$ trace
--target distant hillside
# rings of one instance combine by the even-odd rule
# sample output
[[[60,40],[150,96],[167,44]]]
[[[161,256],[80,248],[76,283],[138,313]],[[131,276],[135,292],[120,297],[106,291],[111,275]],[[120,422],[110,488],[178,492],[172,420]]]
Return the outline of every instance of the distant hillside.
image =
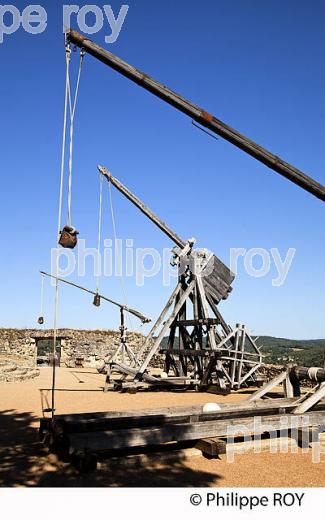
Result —
[[[278,338],[270,336],[259,336],[257,344],[263,347],[261,352],[265,355],[264,362],[266,363],[277,364],[281,365],[289,363],[296,363],[303,366],[323,366],[324,362],[325,346],[325,339],[307,340],[295,340],[283,338]],[[163,348],[167,346],[168,338],[164,337],[162,344]]]
[[[305,340],[296,340],[283,338],[279,338],[270,336],[259,336],[259,342],[263,343],[264,346],[277,347],[284,347],[295,348],[293,347],[301,348],[320,347],[324,349],[325,347],[325,339]]]
[[[258,345],[263,347],[263,354],[266,355],[265,362],[277,364],[284,364],[289,362],[293,362],[301,365],[310,366],[323,366],[325,349],[325,339],[307,340],[294,340],[283,338],[277,338],[269,336],[260,336],[258,340]]]

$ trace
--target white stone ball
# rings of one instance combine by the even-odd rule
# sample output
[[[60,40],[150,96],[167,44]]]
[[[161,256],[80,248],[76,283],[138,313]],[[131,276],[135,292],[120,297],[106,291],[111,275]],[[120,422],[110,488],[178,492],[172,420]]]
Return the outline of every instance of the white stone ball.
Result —
[[[160,375],[161,379],[167,379],[168,378],[168,374],[166,372],[162,372]]]
[[[212,402],[208,403],[206,403],[203,407],[203,413],[215,412],[221,410],[221,406],[216,403]]]

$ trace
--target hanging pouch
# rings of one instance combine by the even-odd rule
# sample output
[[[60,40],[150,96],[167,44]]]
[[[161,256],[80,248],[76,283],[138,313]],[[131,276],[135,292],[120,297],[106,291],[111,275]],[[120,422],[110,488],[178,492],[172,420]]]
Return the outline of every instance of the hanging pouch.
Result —
[[[70,226],[65,226],[61,232],[60,231],[60,235],[59,244],[64,248],[74,249],[77,244],[77,236],[79,233],[76,229]]]

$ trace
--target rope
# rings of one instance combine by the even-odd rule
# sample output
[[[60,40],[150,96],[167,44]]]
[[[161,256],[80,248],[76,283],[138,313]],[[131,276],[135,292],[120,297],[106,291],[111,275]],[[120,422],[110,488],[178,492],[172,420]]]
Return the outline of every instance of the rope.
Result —
[[[77,101],[79,89],[83,59],[85,52],[82,48],[80,55],[79,66],[74,98],[72,103],[71,89],[69,69],[68,70],[67,80],[68,86],[68,92],[70,115],[70,121],[69,144],[69,167],[68,190],[68,205],[67,224],[71,227],[71,204],[72,182],[73,154],[73,141],[74,123],[74,119]]]
[[[63,131],[62,140],[61,165],[60,176],[59,204],[58,213],[58,241],[59,238],[61,227],[62,203],[63,193],[63,183],[64,175],[65,155],[66,134],[67,122],[67,114],[69,94],[69,71],[71,55],[71,49],[69,43],[66,46],[66,77],[65,90],[64,113]]]
[[[315,367],[310,367],[308,370],[307,374],[309,378],[313,381],[313,380],[317,382],[318,380],[317,376],[319,368]]]
[[[69,42],[66,46],[66,75],[65,90],[64,113],[62,143],[61,158],[60,181],[58,217],[57,240],[59,239],[61,227],[62,206],[63,192],[64,169],[65,161],[65,151],[67,127],[67,121],[68,103],[70,111],[70,139],[69,176],[68,211],[68,225],[71,225],[71,199],[72,177],[72,163],[73,141],[73,125],[80,80],[81,70],[84,53],[83,49],[80,54],[79,68],[73,106],[71,100],[70,74],[71,48]],[[51,408],[52,421],[55,413],[55,397],[56,375],[56,355],[57,333],[58,312],[59,300],[58,261],[59,259],[57,254],[56,260],[55,273],[56,273],[55,292],[53,327],[53,349],[52,353],[53,357],[52,366]]]
[[[99,204],[99,208],[98,229],[98,236],[97,253],[97,257],[98,261],[97,266],[98,271],[97,278],[96,288],[96,292],[99,293],[100,277],[100,251],[101,239],[102,217],[102,195],[103,175],[99,173],[100,177],[100,183]]]
[[[44,275],[41,275],[41,290],[40,307],[40,317],[43,317],[44,301]]]
[[[112,222],[113,232],[115,243],[115,247],[118,245],[117,238],[116,222],[114,210],[112,197],[111,182],[108,182],[109,199],[111,216]],[[125,284],[123,274],[123,270],[121,276],[118,277],[120,282],[122,294],[123,296],[124,305],[128,307],[128,297]],[[129,322],[132,333],[134,330],[133,321],[129,313],[127,313],[127,318]]]
[[[55,410],[55,394],[56,372],[56,354],[57,332],[58,306],[59,288],[59,283],[56,279],[55,292],[55,304],[54,309],[53,332],[53,349],[52,372],[52,390],[51,411],[52,419],[54,418]],[[56,269],[56,274],[58,270],[58,258],[57,256]]]

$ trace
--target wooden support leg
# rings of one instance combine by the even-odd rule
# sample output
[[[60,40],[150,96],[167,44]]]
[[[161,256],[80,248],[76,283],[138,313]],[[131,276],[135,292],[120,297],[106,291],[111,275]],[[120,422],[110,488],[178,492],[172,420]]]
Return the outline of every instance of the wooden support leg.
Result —
[[[216,437],[213,438],[208,438],[202,439],[197,442],[195,446],[196,449],[201,450],[203,454],[209,458],[220,458],[220,454],[226,454],[226,445],[227,447],[226,441]]]
[[[238,390],[240,388],[242,383],[243,383],[242,378],[243,359],[243,355],[245,347],[245,343],[246,333],[245,328],[246,327],[242,326],[240,327],[241,335],[239,345],[239,354],[240,352],[239,358],[237,372],[237,386]]]
[[[136,363],[136,358],[135,354],[130,346],[129,346],[127,342],[125,345],[126,351],[128,355],[129,359],[131,363],[131,366],[134,363]]]
[[[106,377],[105,381],[104,392],[107,392],[109,390],[109,386],[111,383],[111,366],[109,363],[107,366]]]
[[[305,450],[309,449],[311,440],[312,438],[312,430],[307,427],[303,427],[305,428],[298,428],[295,432],[293,436],[295,439],[299,447]]]
[[[237,366],[237,360],[239,341],[239,324],[237,324],[236,327],[235,331],[235,335],[234,350],[233,359],[231,362],[230,376],[231,378],[231,388],[233,388],[235,383],[236,370]]]
[[[290,398],[294,397],[294,389],[290,379],[289,373],[287,373],[286,377],[283,382],[284,390],[285,397]]]
[[[150,342],[153,338],[159,327],[162,323],[168,311],[172,305],[175,299],[178,295],[181,289],[181,285],[179,282],[178,284],[170,297],[167,302],[164,308],[148,335],[144,343],[141,347],[139,351],[137,356],[138,360],[140,360],[142,355],[145,353],[150,343]]]
[[[297,414],[302,414],[308,411],[316,404],[322,399],[325,397],[325,383],[321,383],[319,386],[318,390],[317,390],[309,397],[298,405],[295,409],[293,413],[299,415]]]
[[[166,333],[177,316],[184,303],[189,295],[193,290],[195,283],[194,279],[188,286],[180,298],[173,311],[170,317],[168,318],[159,334],[159,335],[155,342],[153,346],[150,350],[146,358],[139,369],[138,373],[135,377],[135,381],[141,380],[142,376],[151,360],[159,348],[162,340],[166,334]]]
[[[167,375],[169,373],[170,369],[170,364],[171,366],[170,360],[170,356],[168,352],[167,351],[165,355],[164,366],[164,371]]]
[[[179,368],[181,376],[187,376],[187,361],[185,357],[180,355],[180,366]],[[177,318],[180,322],[186,320],[187,310],[186,299],[178,314]],[[178,337],[179,345],[179,350],[182,350],[186,347],[186,343],[182,327],[179,327],[179,339]],[[187,287],[185,280],[185,276],[181,275],[179,279],[182,286],[181,290],[176,300],[176,305],[179,299],[181,298]]]
[[[267,383],[261,388],[252,394],[247,400],[250,401],[254,401],[261,398],[262,397],[272,390],[286,379],[287,375],[287,371],[284,371],[273,379]]]
[[[200,385],[200,388],[203,389],[207,386],[208,386],[211,373],[214,368],[215,368],[216,364],[216,360],[212,357],[210,359],[206,369],[205,370],[202,377]]]
[[[207,299],[205,293],[202,280],[200,276],[197,276],[196,280],[197,284],[197,289],[199,297],[201,302],[202,310],[202,314],[203,318],[209,318],[209,308]],[[217,372],[219,386],[222,392],[226,392],[226,386],[223,374],[221,361],[217,360],[216,359],[215,364]],[[210,344],[212,350],[217,350],[216,340],[215,335],[214,329],[210,326],[208,329],[208,336]]]

